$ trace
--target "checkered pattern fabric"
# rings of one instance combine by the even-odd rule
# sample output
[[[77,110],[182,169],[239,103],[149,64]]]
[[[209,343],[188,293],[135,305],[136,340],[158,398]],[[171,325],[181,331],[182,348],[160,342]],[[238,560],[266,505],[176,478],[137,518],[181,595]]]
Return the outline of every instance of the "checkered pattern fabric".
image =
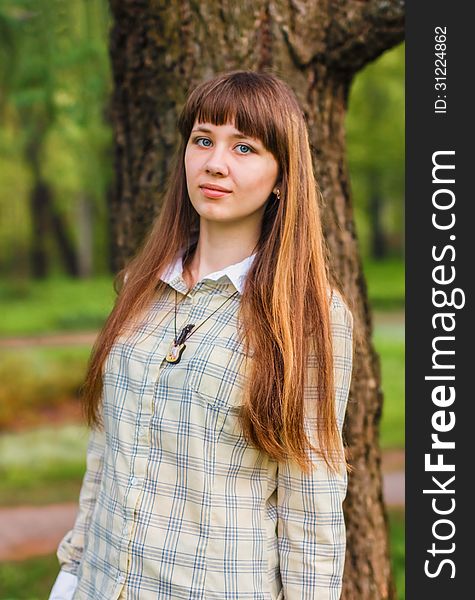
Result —
[[[87,453],[87,469],[80,494],[79,509],[73,529],[66,534],[57,549],[62,571],[77,575],[78,584],[73,597],[77,600],[246,600],[336,600],[340,597],[345,553],[345,525],[341,506],[347,491],[346,469],[331,475],[322,460],[314,459],[318,468],[310,475],[304,475],[293,461],[278,464],[247,443],[239,429],[237,419],[248,360],[237,337],[237,317],[240,295],[236,295],[190,336],[180,362],[172,365],[164,360],[174,336],[175,289],[178,297],[177,331],[189,323],[199,324],[238,289],[228,275],[202,279],[185,299],[187,287],[179,271],[172,269],[165,294],[157,298],[138,329],[120,336],[110,352],[104,368],[103,411],[105,431],[91,431]],[[352,315],[339,296],[333,293],[331,308],[333,333],[337,420],[341,432],[345,413],[352,368]],[[310,402],[316,399],[309,384],[306,394],[309,406],[308,426],[314,426]],[[309,357],[309,370],[316,369],[316,360]]]

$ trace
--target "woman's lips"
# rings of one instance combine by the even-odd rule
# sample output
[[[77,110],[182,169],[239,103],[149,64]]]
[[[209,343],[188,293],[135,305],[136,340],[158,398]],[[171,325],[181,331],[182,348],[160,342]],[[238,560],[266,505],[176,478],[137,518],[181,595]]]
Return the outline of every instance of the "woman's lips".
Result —
[[[227,192],[208,188],[204,187],[200,187],[201,190],[204,195],[210,198],[219,198],[231,193],[232,192]]]

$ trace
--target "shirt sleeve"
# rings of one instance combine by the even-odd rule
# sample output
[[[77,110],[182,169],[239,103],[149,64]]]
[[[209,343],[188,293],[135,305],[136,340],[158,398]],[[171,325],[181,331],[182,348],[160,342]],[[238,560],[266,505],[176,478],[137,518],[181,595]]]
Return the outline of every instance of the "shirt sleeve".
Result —
[[[49,600],[72,600],[74,593],[76,589],[78,580],[77,576],[65,571],[61,570],[58,576],[50,593]]]
[[[339,473],[331,473],[323,459],[312,454],[311,458],[316,467],[311,474],[304,474],[295,461],[279,462],[277,486],[278,535],[281,577],[285,600],[339,600],[341,593],[346,545],[346,531],[342,505],[347,489],[347,474],[345,465],[341,463]],[[334,365],[336,416],[340,437],[345,415],[351,377],[353,348],[353,316],[339,296],[334,296],[331,307]],[[310,416],[305,427],[315,427]]]
[[[61,571],[76,575],[81,560],[85,542],[85,537],[88,530],[98,494],[103,472],[105,445],[105,434],[103,430],[92,429],[89,434],[87,450],[87,457],[86,472],[84,476],[79,497],[79,507],[73,528],[67,532],[60,542],[57,551],[57,556],[61,567]]]

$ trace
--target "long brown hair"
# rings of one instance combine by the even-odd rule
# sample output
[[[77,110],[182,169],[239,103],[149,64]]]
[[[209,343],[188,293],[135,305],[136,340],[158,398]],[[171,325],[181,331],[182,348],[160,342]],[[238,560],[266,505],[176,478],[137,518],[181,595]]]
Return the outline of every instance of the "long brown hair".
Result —
[[[85,415],[89,426],[101,425],[102,368],[115,339],[149,304],[154,296],[167,288],[158,277],[182,248],[188,248],[192,238],[199,229],[199,216],[191,204],[187,191],[184,158],[186,146],[195,120],[220,125],[230,123],[246,135],[259,138],[278,162],[280,199],[271,192],[266,205],[256,257],[247,275],[239,310],[239,322],[245,351],[253,355],[241,418],[242,429],[247,441],[277,460],[294,459],[306,473],[314,466],[307,453],[310,448],[323,458],[330,469],[335,472],[344,459],[343,445],[337,426],[335,409],[330,311],[330,291],[337,286],[330,276],[320,217],[321,196],[314,174],[305,117],[292,90],[274,74],[239,70],[221,74],[200,84],[189,94],[178,121],[181,139],[168,180],[161,210],[141,248],[116,278],[118,294],[114,307],[98,337],[92,352],[83,389]],[[309,397],[318,423],[315,446],[310,440],[304,426]]]

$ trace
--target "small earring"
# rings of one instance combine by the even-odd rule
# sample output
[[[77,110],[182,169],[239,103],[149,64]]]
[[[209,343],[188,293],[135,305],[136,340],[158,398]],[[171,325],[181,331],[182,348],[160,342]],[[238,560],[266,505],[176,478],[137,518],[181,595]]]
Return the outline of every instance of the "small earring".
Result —
[[[275,193],[275,196],[276,194],[278,200],[280,201],[280,190],[278,187]]]

